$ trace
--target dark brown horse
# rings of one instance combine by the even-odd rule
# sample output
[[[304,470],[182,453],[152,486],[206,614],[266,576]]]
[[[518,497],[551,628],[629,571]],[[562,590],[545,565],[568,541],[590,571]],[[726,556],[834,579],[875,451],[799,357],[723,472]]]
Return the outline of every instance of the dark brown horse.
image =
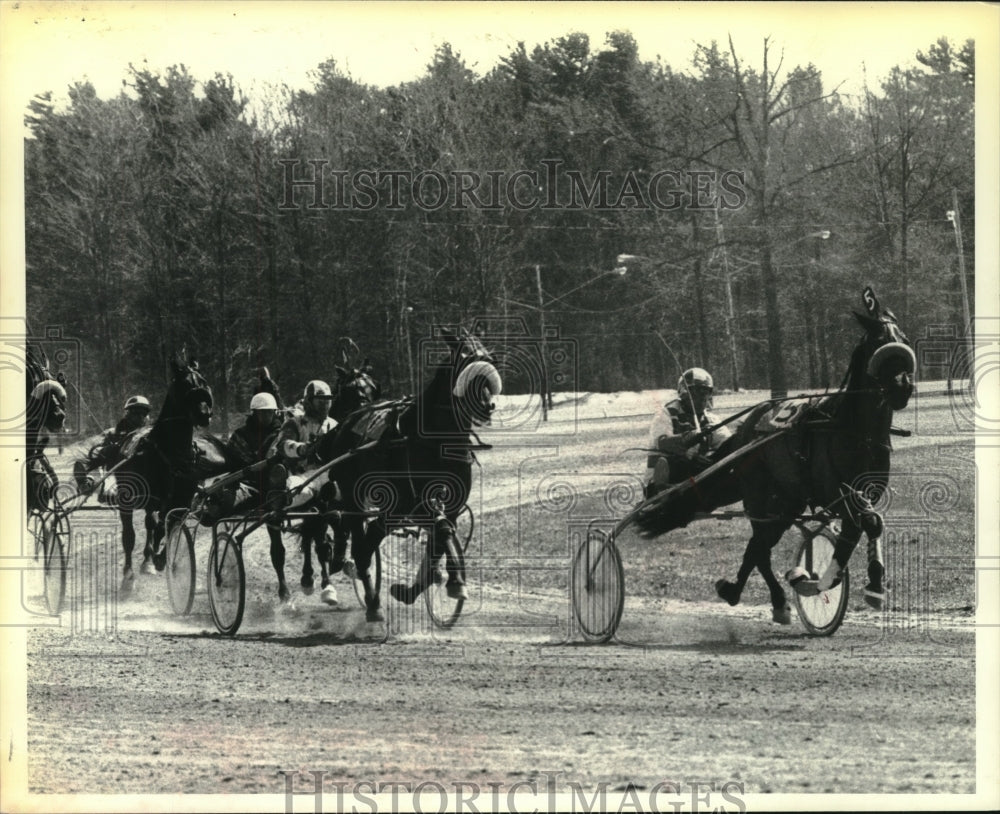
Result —
[[[751,572],[757,568],[769,588],[775,622],[791,623],[790,606],[771,566],[771,550],[808,506],[840,518],[841,526],[830,566],[823,575],[789,574],[798,591],[825,590],[837,583],[864,531],[869,541],[868,583],[865,595],[870,605],[879,608],[884,597],[884,567],[881,556],[882,517],[872,508],[887,487],[890,463],[890,431],[894,411],[906,408],[914,388],[915,356],[893,313],[880,305],[871,288],[864,289],[865,314],[854,313],[865,332],[853,353],[841,391],[822,399],[786,403],[785,408],[769,402],[756,408],[722,452],[727,454],[760,439],[767,418],[789,420],[770,437],[716,477],[717,482],[705,481],[700,497],[718,487],[719,494],[732,496],[731,485],[736,485],[753,530],[734,583],[724,579],[716,582],[717,595],[736,606]],[[645,537],[655,536],[684,523],[677,521],[681,506],[695,490],[678,490],[678,501],[665,500],[652,511],[640,514],[635,523]]]
[[[64,386],[65,380],[60,372],[58,378],[51,375],[48,368],[48,360],[41,348],[33,348],[30,344],[26,346],[26,395],[25,436],[27,480],[27,510],[41,510],[47,508],[58,484],[58,479],[45,454],[45,448],[51,439],[63,431],[66,417],[67,394]]]
[[[326,462],[355,451],[330,471],[338,484],[352,539],[352,554],[358,577],[363,581],[368,621],[382,621],[381,599],[369,572],[372,556],[392,525],[406,521],[424,525],[429,529],[428,551],[413,585],[392,585],[393,598],[412,604],[431,581],[431,563],[446,557],[448,595],[456,598],[465,596],[465,570],[455,533],[455,521],[467,502],[471,487],[472,445],[470,435],[474,426],[488,423],[494,408],[493,400],[501,391],[501,377],[485,347],[471,334],[442,331],[430,351],[435,357],[432,375],[420,395],[413,399],[378,404],[352,414],[320,449],[320,457]]]
[[[120,509],[124,555],[122,591],[128,593],[134,581],[132,558],[135,542],[132,516],[133,510],[157,511],[156,522],[147,521],[147,538],[144,553],[144,566],[152,561],[158,571],[165,567],[165,552],[162,542],[166,533],[166,519],[171,510],[189,507],[199,481],[211,474],[225,471],[225,459],[214,451],[214,444],[198,445],[201,454],[196,453],[194,433],[195,427],[207,427],[212,414],[212,392],[193,359],[186,361],[178,358],[171,360],[171,379],[160,413],[148,431],[136,432],[134,440],[121,451],[125,460],[115,472],[116,486],[112,502]]]

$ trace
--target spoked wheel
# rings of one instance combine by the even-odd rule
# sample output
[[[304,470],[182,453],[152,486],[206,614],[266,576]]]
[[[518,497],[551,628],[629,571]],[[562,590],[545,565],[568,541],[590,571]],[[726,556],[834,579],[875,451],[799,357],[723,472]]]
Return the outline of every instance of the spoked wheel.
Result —
[[[44,593],[46,605],[49,613],[54,616],[60,614],[65,597],[67,577],[67,565],[70,528],[68,518],[64,513],[50,516],[40,524],[43,541],[44,563]]]
[[[456,536],[459,544],[463,552],[468,552],[469,545],[473,537],[475,529],[475,520],[473,512],[470,506],[466,504],[456,518]]]
[[[424,592],[426,606],[430,617],[435,626],[444,629],[452,627],[458,619],[465,602],[465,598],[456,598],[449,596],[447,585],[448,574],[446,564],[446,556],[443,554],[430,563],[431,571],[429,583]],[[448,533],[452,535],[461,570],[465,574],[465,563],[464,550],[468,540],[459,538],[452,527]]]
[[[624,604],[624,574],[620,555],[613,540],[600,534],[590,533],[581,544],[573,561],[570,582],[574,615],[584,637],[591,641],[606,642],[615,634],[623,612]]]
[[[207,571],[208,593],[213,620],[219,632],[225,635],[234,635],[241,624],[245,608],[246,588],[245,572],[241,546],[233,536],[227,532],[219,532],[214,537],[210,552]]]
[[[195,592],[196,575],[194,541],[194,534],[183,519],[174,525],[167,537],[166,546],[166,573],[168,592],[172,609],[176,615],[186,615],[190,613],[193,603]]]
[[[832,635],[840,626],[845,616],[849,599],[849,574],[846,566],[842,573],[842,579],[835,587],[812,596],[800,595],[797,591],[793,592],[798,615],[805,629],[813,635],[824,636]],[[821,576],[833,558],[836,535],[828,526],[822,526],[816,531],[803,527],[799,529],[803,538],[797,550],[796,563],[810,574]]]

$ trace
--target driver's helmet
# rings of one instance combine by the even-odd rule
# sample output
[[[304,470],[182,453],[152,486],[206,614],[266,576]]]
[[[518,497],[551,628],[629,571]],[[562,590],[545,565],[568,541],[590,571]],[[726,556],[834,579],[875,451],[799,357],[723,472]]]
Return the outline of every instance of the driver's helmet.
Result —
[[[150,409],[150,403],[147,398],[141,395],[134,395],[129,397],[124,404],[123,410],[127,412],[131,409],[136,408],[144,409],[148,413]]]
[[[710,399],[714,389],[714,383],[712,377],[705,369],[695,367],[687,370],[683,373],[678,382],[677,389],[678,395],[683,398],[687,397],[691,391],[701,390],[705,392],[708,398]]]
[[[275,398],[272,394],[265,392],[260,392],[253,396],[250,403],[250,411],[265,410],[277,410],[278,406]]]
[[[330,386],[323,380],[312,380],[306,386],[303,396],[303,403],[306,415],[315,420],[321,420],[329,414],[333,396]]]

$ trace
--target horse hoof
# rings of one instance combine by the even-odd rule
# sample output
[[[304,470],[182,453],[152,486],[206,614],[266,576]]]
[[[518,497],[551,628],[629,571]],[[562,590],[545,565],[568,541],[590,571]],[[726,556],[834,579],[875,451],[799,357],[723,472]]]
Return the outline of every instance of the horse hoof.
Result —
[[[818,584],[818,577],[815,575],[810,575],[806,570],[798,566],[786,572],[785,578],[791,587],[801,596],[811,597],[819,595]]]
[[[886,596],[885,592],[878,592],[866,587],[863,595],[865,603],[875,610],[883,610]]]
[[[789,625],[792,623],[791,610],[790,606],[786,603],[783,607],[774,607],[772,610],[772,618],[774,622],[783,625]]]
[[[350,579],[357,579],[358,577],[356,566],[353,561],[348,560],[343,563],[342,569],[344,574]]]
[[[300,581],[300,584],[304,594],[308,596],[312,595],[314,587],[314,578],[311,576],[303,576]]]
[[[123,577],[120,588],[119,593],[122,596],[130,595],[134,587],[135,577],[134,572],[130,571],[123,575]]]
[[[464,600],[469,599],[465,584],[455,583],[449,583],[446,587],[448,597],[457,600]]]
[[[329,568],[331,574],[340,573],[345,567],[345,561],[343,557],[335,557],[331,562]]]
[[[289,601],[291,597],[289,590],[285,584],[281,584],[278,589],[278,593],[280,602],[285,603]]]
[[[321,601],[328,605],[333,606],[337,605],[338,603],[336,591],[332,585],[329,585],[322,589],[320,597]]]
[[[390,595],[397,601],[407,605],[412,605],[416,600],[420,593],[411,586],[402,584],[394,584],[390,586]]]
[[[739,602],[740,598],[740,594],[735,584],[724,579],[720,579],[715,584],[716,591],[718,596],[723,599],[731,606],[736,606]]]
[[[165,570],[166,562],[166,552],[164,551],[153,556],[153,563],[156,571],[161,572]]]
[[[366,622],[383,622],[385,619],[384,615],[379,605],[375,605],[366,607]]]

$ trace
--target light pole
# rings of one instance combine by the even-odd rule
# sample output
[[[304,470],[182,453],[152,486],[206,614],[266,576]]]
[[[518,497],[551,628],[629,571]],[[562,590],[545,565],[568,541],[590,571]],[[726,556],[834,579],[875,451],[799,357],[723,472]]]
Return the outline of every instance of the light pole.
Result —
[[[410,393],[414,394],[414,375],[409,316],[414,310],[412,306],[405,306],[403,310],[403,320],[407,358]]]
[[[964,255],[964,250],[958,201],[957,190],[953,189],[952,195],[953,209],[946,213],[947,218],[952,224],[954,230],[959,267],[960,290],[962,299],[963,317],[965,321],[965,329],[967,340],[968,363],[971,382],[973,355],[973,344],[974,340],[970,306],[968,296]],[[949,385],[951,380],[951,375],[949,371]]]
[[[552,297],[546,301],[542,281],[542,264],[534,264],[532,267],[534,271],[537,294],[537,306],[505,299],[505,307],[508,302],[521,307],[537,311],[539,315],[540,333],[540,344],[542,413],[543,421],[547,421],[548,411],[553,407],[551,393],[548,384],[545,309],[557,302],[561,301],[567,296],[607,276],[613,275],[624,276],[628,269],[620,266],[614,269],[601,272],[580,284],[557,296]]]

